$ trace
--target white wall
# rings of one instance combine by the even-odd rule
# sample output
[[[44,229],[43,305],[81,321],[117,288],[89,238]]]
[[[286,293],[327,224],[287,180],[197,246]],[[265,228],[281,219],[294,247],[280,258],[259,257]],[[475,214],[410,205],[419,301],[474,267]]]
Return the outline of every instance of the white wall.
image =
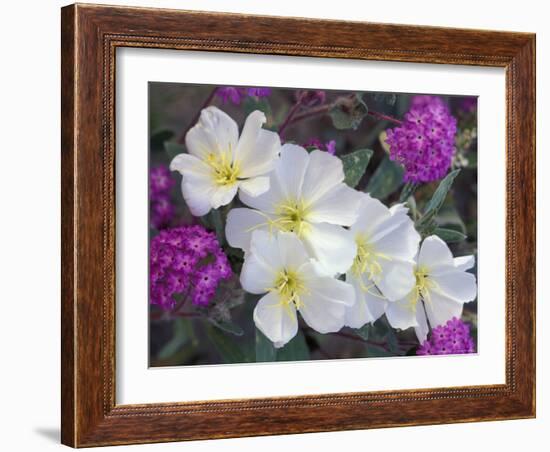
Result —
[[[27,0],[3,2],[1,35],[2,57],[0,103],[1,127],[0,154],[2,158],[1,197],[0,299],[2,304],[0,329],[2,357],[0,393],[1,442],[3,451],[42,451],[58,449],[59,399],[59,294],[60,290],[59,247],[59,173],[59,8],[64,3],[59,1]],[[362,2],[351,0],[298,2],[291,0],[266,1],[208,0],[116,0],[118,4],[361,20],[537,32],[538,84],[538,164],[540,176],[538,186],[538,231],[546,231],[550,228],[545,199],[550,188],[550,180],[542,171],[550,162],[548,151],[550,142],[541,124],[550,122],[549,114],[542,115],[542,106],[550,104],[550,38],[544,9],[545,3],[536,0],[510,1],[478,1],[462,0],[458,2],[395,0],[391,2]],[[520,450],[543,451],[541,442],[544,430],[550,428],[548,377],[548,357],[549,335],[543,329],[543,319],[550,315],[543,296],[550,288],[548,278],[540,277],[538,287],[538,419],[515,421],[256,438],[174,444],[120,447],[115,450],[158,450],[223,451],[228,450],[251,451],[354,449],[391,451],[406,448],[409,452],[442,449],[446,452],[472,450],[485,446],[501,452]],[[548,251],[548,234],[540,233],[538,239],[538,274],[543,277],[547,271],[544,251]]]

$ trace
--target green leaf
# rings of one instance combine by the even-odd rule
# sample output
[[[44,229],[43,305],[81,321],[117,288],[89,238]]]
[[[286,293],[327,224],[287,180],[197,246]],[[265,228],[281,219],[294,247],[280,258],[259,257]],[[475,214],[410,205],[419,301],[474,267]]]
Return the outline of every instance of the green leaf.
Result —
[[[452,229],[444,228],[439,228],[439,227],[434,230],[434,233],[447,243],[453,243],[463,241],[468,237],[466,235],[458,231]]]
[[[357,329],[353,329],[353,332],[364,340],[368,340],[370,335],[371,325],[369,322],[362,327]]]
[[[161,360],[169,359],[171,357],[183,347],[190,338],[188,332],[188,320],[183,318],[174,320],[173,328],[173,332],[172,339],[164,345],[158,354],[157,358]]]
[[[168,141],[174,137],[174,133],[171,130],[164,129],[153,132],[150,137],[150,146],[152,150],[160,150],[164,148],[164,143]]]
[[[384,103],[388,105],[389,106],[394,106],[396,102],[397,98],[397,95],[392,93],[373,93],[372,96],[376,103],[377,102]]]
[[[424,215],[425,215],[434,211],[436,215],[443,204],[448,193],[451,187],[454,180],[460,171],[460,168],[449,173],[440,183],[438,187],[430,200],[426,206]]]
[[[271,362],[276,361],[277,354],[277,350],[269,339],[258,329],[256,329],[255,340],[255,346],[256,362]]]
[[[180,154],[185,153],[185,149],[184,146],[178,143],[170,141],[166,141],[165,143],[164,141],[164,147],[167,154],[170,159],[172,159],[176,156]]]
[[[227,363],[238,363],[249,362],[243,352],[231,338],[215,327],[209,326],[206,330],[209,338],[222,358]]]
[[[373,154],[373,151],[369,149],[361,149],[340,157],[342,161],[345,178],[345,182],[349,187],[355,188],[361,179]]]
[[[214,230],[220,246],[223,246],[225,242],[225,233],[221,213],[219,209],[213,209],[208,213],[209,222]]]
[[[460,171],[460,169],[457,169],[448,174],[440,183],[429,202],[427,204],[424,213],[421,218],[417,221],[415,225],[419,233],[420,233],[425,237],[434,233],[438,226],[435,219],[445,200],[454,180]]]
[[[299,330],[296,336],[288,343],[282,348],[277,351],[277,361],[291,361],[310,360],[309,349],[305,340],[305,336],[301,330]]]
[[[375,172],[370,179],[365,191],[369,192],[370,195],[378,199],[384,199],[397,190],[402,182],[404,170],[400,165],[394,162],[388,157],[386,156],[379,165]]]
[[[246,116],[247,116],[251,113],[256,110],[260,110],[265,114],[268,119],[272,116],[272,109],[270,104],[267,98],[259,98],[248,96],[243,103],[243,109]]]
[[[222,319],[211,317],[207,317],[208,321],[213,325],[221,330],[236,336],[242,336],[244,333],[243,329],[238,325],[230,321]]]
[[[402,188],[399,200],[400,203],[406,202],[409,198],[415,191],[418,185],[414,182],[407,182]]]
[[[362,99],[362,95],[358,94],[351,97],[342,97],[337,99],[329,111],[334,127],[341,130],[348,129],[356,130],[359,126],[364,118],[368,113],[368,108]]]

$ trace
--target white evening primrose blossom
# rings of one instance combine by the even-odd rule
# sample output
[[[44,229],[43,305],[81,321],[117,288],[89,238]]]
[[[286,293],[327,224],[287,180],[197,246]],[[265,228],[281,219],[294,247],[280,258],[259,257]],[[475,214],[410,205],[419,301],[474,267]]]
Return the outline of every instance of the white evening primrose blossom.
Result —
[[[347,310],[346,325],[358,329],[367,323],[375,321],[385,313],[388,304],[406,296],[415,287],[414,259],[418,251],[420,237],[407,213],[408,209],[401,204],[388,208],[379,201],[363,193],[357,221],[350,228],[357,245],[357,252],[353,265],[346,275],[346,280],[354,287],[356,295],[356,303]]]
[[[408,295],[392,303],[388,303],[386,314],[389,322],[394,328],[405,329],[411,327],[415,327],[416,334],[421,344],[426,339],[429,330],[428,323],[432,328],[444,324],[453,317],[460,318],[462,313],[464,303],[472,301],[476,298],[477,290],[476,277],[466,271],[473,267],[475,261],[473,255],[454,258],[446,243],[437,236],[428,236],[422,243],[416,261],[415,270],[415,285]]]
[[[344,174],[341,160],[337,157],[318,150],[309,153],[302,147],[291,144],[283,144],[280,157],[270,175],[270,190],[254,198],[245,192],[240,192],[240,198],[243,203],[252,208],[237,208],[230,211],[227,218],[226,235],[229,245],[245,250],[249,250],[252,233],[257,230],[291,232],[297,235],[305,246],[311,257],[317,259],[329,274],[344,273],[352,266],[356,251],[356,244],[351,232],[343,227],[352,225],[357,219],[360,197],[360,193],[344,184]]]
[[[251,113],[247,118],[240,136],[236,122],[224,112],[213,106],[202,109],[198,123],[190,129],[186,136],[185,141],[188,154],[179,154],[172,161],[169,169],[176,170],[182,174],[182,194],[193,216],[203,216],[212,209],[216,209],[231,202],[239,189],[249,196],[254,197],[269,190],[269,179],[266,174],[272,171],[280,150],[280,140],[278,134],[261,128],[266,121],[265,114],[258,110]]]
[[[311,328],[323,334],[339,331],[344,325],[346,308],[354,303],[354,290],[349,284],[329,276],[318,269],[318,263],[310,258],[306,249],[296,234],[285,232],[270,233],[266,231],[258,230],[253,233],[249,250],[246,254],[240,278],[242,287],[248,292],[255,294],[265,294],[255,307],[253,317],[257,328],[278,347],[282,347],[296,335],[298,330],[297,310]]]

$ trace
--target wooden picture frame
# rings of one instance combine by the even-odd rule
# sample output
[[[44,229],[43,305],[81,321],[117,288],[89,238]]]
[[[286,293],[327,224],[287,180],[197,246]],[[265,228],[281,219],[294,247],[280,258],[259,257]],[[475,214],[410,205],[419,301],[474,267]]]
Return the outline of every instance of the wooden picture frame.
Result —
[[[492,420],[535,417],[535,34],[226,14],[76,4],[62,8],[62,379],[62,443],[75,447],[188,440]],[[460,387],[200,402],[180,402],[140,405],[116,405],[115,400],[115,116],[115,50],[120,46],[338,58],[501,67],[506,69],[506,383],[501,385]]]

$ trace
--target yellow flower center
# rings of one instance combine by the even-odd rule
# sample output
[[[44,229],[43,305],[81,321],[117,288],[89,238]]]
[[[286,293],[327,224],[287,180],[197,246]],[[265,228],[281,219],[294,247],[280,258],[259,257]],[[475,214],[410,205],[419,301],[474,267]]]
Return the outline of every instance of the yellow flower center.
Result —
[[[307,229],[308,223],[306,219],[308,214],[308,209],[303,200],[287,200],[279,205],[275,210],[278,217],[273,221],[273,225],[284,232],[293,232],[300,236],[302,236]]]
[[[427,303],[431,303],[430,290],[431,290],[437,287],[437,285],[433,280],[429,278],[428,270],[425,266],[415,268],[415,273],[416,283],[409,297],[409,306],[412,311],[415,312],[419,298],[423,300]]]
[[[227,151],[216,154],[212,153],[208,154],[206,162],[213,170],[212,176],[215,184],[221,186],[230,186],[236,183],[240,173],[240,169],[237,163],[232,161],[232,154],[230,149]]]
[[[275,280],[274,287],[268,290],[278,292],[281,304],[288,306],[293,302],[298,310],[303,304],[300,297],[307,291],[304,283],[297,272],[287,269],[283,269],[278,272]]]
[[[373,246],[365,235],[358,234],[356,237],[357,251],[352,267],[352,271],[355,276],[359,278],[363,274],[366,272],[368,279],[375,281],[382,274],[382,268],[379,262],[381,259],[390,260],[390,258],[382,253],[376,252]]]

